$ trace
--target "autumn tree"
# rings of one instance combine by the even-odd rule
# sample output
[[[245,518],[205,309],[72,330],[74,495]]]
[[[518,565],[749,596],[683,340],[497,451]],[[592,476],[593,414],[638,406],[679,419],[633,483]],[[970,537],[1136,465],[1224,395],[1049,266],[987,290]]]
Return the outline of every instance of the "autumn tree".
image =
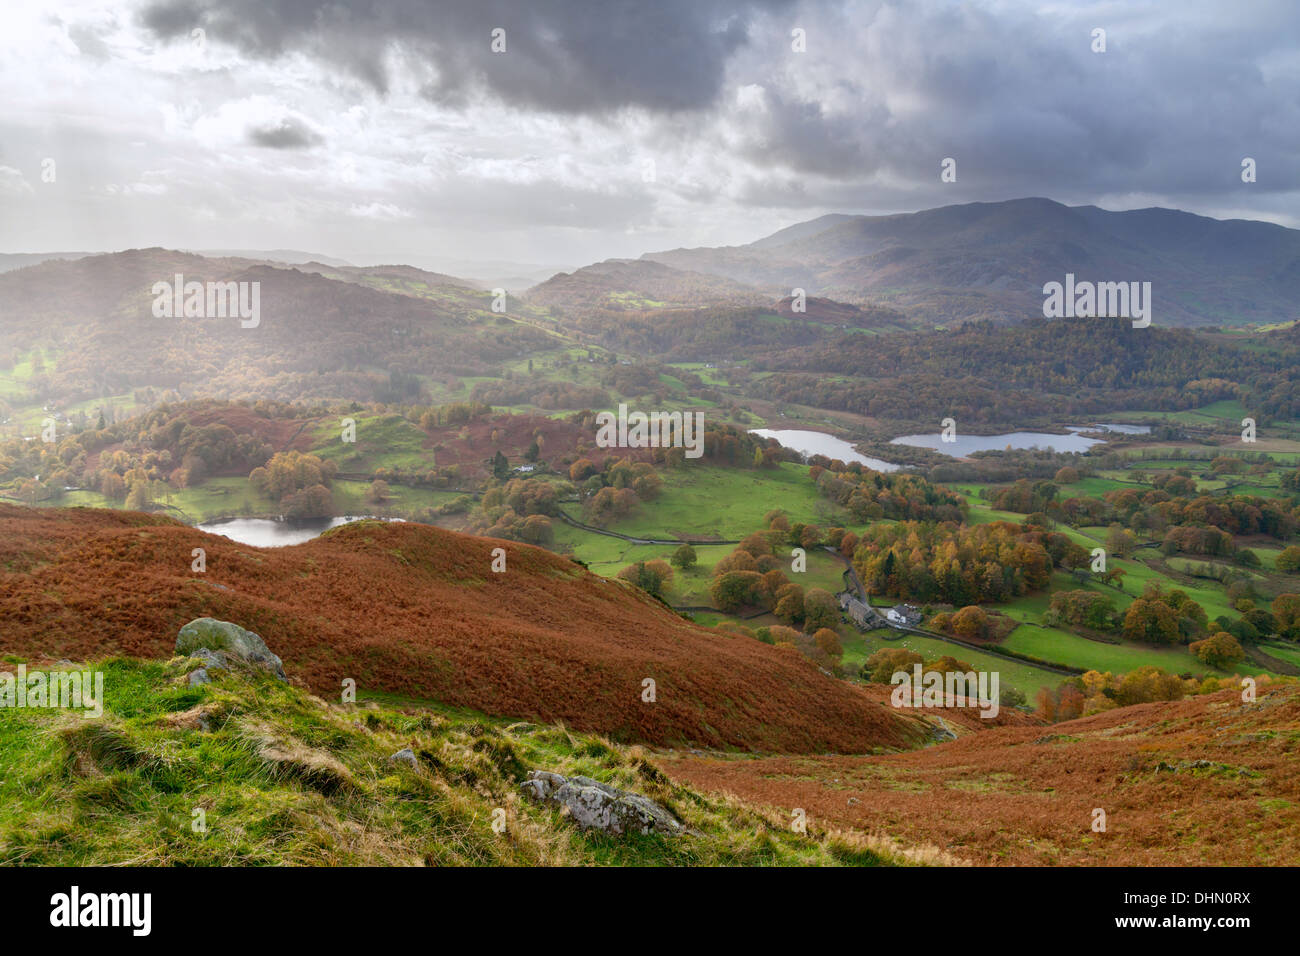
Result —
[[[674,551],[670,560],[672,565],[684,571],[688,571],[696,565],[698,558],[695,550],[689,543],[683,543]]]
[[[824,627],[817,630],[813,635],[814,641],[818,647],[831,658],[840,658],[843,654],[843,649],[838,634],[833,629]]]
[[[774,615],[785,624],[792,624],[802,620],[804,616],[804,592],[802,586],[796,583],[788,583],[777,592],[775,604],[773,608]]]
[[[873,653],[862,666],[860,674],[863,678],[875,683],[890,683],[893,675],[898,672],[911,673],[915,664],[921,664],[923,659],[921,654],[905,648],[892,647],[882,649]]]
[[[989,622],[986,612],[978,606],[972,605],[962,608],[953,614],[951,620],[951,625],[954,635],[968,639],[982,639],[988,636]]]
[[[838,603],[834,595],[822,588],[808,588],[805,593],[803,600],[804,622],[805,629],[809,631],[824,628],[833,628],[840,620],[840,612]]]
[[[1300,639],[1300,594],[1290,593],[1277,595],[1271,604],[1271,608],[1278,632],[1282,636],[1292,640]]]
[[[1115,698],[1119,707],[1162,700],[1180,700],[1186,693],[1186,686],[1181,679],[1150,665],[1144,665],[1127,674],[1120,680],[1115,692]]]
[[[755,571],[732,571],[714,578],[710,588],[710,594],[715,606],[720,610],[726,612],[733,611],[744,605],[755,603],[756,599],[755,592],[761,576]]]
[[[673,572],[669,564],[661,559],[638,562],[622,569],[617,576],[621,579],[635,585],[648,593],[660,597],[672,581]]]
[[[1278,554],[1275,560],[1275,566],[1278,571],[1287,572],[1293,572],[1300,571],[1300,546],[1291,545]]]
[[[1203,664],[1220,669],[1229,669],[1235,664],[1245,658],[1245,653],[1237,639],[1227,632],[1220,631],[1203,640],[1191,643],[1189,649]]]
[[[587,458],[579,458],[570,465],[569,473],[570,479],[576,483],[584,480],[597,473],[598,470],[592,461]]]
[[[1143,597],[1133,601],[1124,617],[1123,634],[1126,639],[1152,643],[1171,644],[1177,642],[1179,635],[1176,613],[1170,606],[1157,599]]]
[[[277,500],[313,485],[327,486],[337,471],[337,467],[333,462],[314,455],[292,450],[275,454],[265,465],[253,469],[249,475],[250,482],[257,491]]]

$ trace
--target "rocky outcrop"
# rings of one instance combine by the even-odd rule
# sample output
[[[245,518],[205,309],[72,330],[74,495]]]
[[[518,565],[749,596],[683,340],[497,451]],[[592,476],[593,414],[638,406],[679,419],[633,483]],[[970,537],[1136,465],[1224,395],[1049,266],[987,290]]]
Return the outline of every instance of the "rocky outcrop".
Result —
[[[235,624],[210,618],[201,618],[190,622],[180,629],[175,646],[175,654],[203,658],[206,662],[201,675],[197,680],[191,674],[191,684],[208,682],[213,667],[227,667],[232,659],[267,670],[283,681],[287,681],[281,659],[270,650],[260,636]]]
[[[566,777],[549,771],[532,770],[521,787],[533,801],[556,804],[583,829],[595,829],[618,835],[635,832],[646,834],[653,832],[673,836],[681,834],[685,828],[671,813],[650,799],[583,776]]]

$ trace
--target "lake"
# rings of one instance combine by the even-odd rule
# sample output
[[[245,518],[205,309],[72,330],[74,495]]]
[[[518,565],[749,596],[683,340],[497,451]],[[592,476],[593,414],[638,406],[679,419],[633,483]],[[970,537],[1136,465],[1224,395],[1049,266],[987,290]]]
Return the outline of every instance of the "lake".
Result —
[[[797,451],[806,456],[818,454],[848,463],[856,462],[880,472],[891,472],[900,469],[899,465],[879,459],[862,455],[854,450],[853,446],[847,441],[825,433],[808,430],[786,429],[755,429],[750,432],[764,438],[774,438],[783,446]]]
[[[254,518],[236,518],[197,525],[200,530],[229,538],[240,543],[260,547],[276,547],[300,544],[315,538],[326,530],[359,520],[375,519],[365,515],[314,519],[285,520]]]
[[[1014,449],[1021,450],[1035,447],[1060,452],[1083,452],[1103,441],[1078,434],[1085,431],[1108,431],[1127,434],[1145,434],[1150,432],[1149,426],[1109,424],[1098,424],[1087,426],[1070,426],[1068,434],[1059,434],[1036,432],[1016,432],[986,436],[957,434],[955,442],[944,442],[940,433],[898,436],[891,443],[927,448],[955,457],[965,457],[976,451],[1003,450],[1009,445]]]

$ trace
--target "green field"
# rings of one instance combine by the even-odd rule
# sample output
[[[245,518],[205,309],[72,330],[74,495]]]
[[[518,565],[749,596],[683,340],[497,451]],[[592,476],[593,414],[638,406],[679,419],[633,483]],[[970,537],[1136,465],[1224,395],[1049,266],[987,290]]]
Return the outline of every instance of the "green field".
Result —
[[[399,415],[352,415],[356,425],[356,442],[343,442],[341,420],[324,420],[309,426],[313,437],[312,454],[337,463],[339,471],[353,473],[373,473],[381,468],[411,471],[432,469],[435,463],[433,450],[424,447],[429,436],[416,425]]]
[[[1162,648],[1128,643],[1117,645],[1104,644],[1055,628],[1038,625],[1023,624],[1001,643],[1007,649],[1063,665],[1124,674],[1138,667],[1151,665],[1171,673],[1208,673],[1222,676],[1226,673],[1252,674],[1261,670],[1256,666],[1244,664],[1229,672],[1208,667],[1195,658],[1183,647]]]
[[[649,505],[642,505],[630,516],[609,526],[609,530],[635,537],[697,537],[736,541],[764,527],[764,516],[773,509],[784,510],[792,522],[815,523],[824,528],[834,524],[843,525],[846,515],[822,498],[808,478],[808,466],[782,462],[777,469],[756,470],[699,465],[661,472],[663,487],[661,498]],[[575,506],[568,506],[570,514],[578,520],[583,519]]]
[[[872,653],[883,648],[904,648],[920,653],[926,661],[948,656],[969,664],[977,670],[999,673],[1001,688],[1013,687],[1024,692],[1030,703],[1041,688],[1055,688],[1067,677],[1023,662],[1009,660],[941,640],[908,634],[899,639],[885,639],[897,633],[893,631],[871,631],[864,634],[846,627],[841,629],[841,641],[845,651],[841,665],[855,673]]]
[[[1277,642],[1264,642],[1259,646],[1266,654],[1294,665],[1300,668],[1300,645],[1290,644],[1284,644]]]

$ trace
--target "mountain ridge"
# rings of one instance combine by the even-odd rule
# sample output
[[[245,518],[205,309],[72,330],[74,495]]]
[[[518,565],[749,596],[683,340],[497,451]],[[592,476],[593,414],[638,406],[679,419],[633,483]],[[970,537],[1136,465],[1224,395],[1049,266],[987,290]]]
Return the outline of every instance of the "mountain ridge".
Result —
[[[1067,272],[1096,281],[1151,281],[1156,296],[1157,322],[1191,326],[1279,322],[1296,318],[1295,298],[1300,292],[1300,231],[1258,220],[1221,220],[1162,207],[1112,212],[1095,206],[1069,206],[1040,196],[1020,199],[959,204],[883,216],[832,214],[790,226],[745,245],[669,250],[644,254],[643,259],[679,269],[718,275],[781,296],[797,285],[810,294],[857,304],[868,302],[892,304],[931,322],[990,318],[1002,321],[1041,313],[1043,283],[1060,280]]]

